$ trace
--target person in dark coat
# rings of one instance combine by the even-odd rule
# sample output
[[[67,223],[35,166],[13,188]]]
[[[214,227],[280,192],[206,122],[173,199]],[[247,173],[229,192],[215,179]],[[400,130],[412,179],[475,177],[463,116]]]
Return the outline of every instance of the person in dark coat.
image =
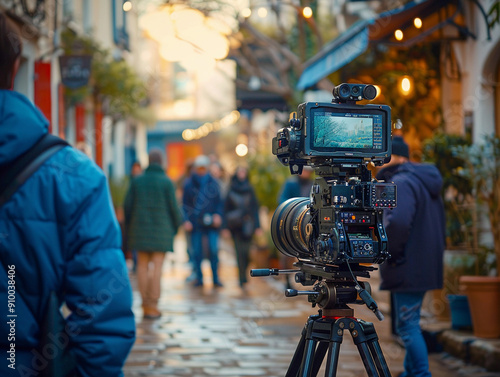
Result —
[[[86,155],[67,145],[48,158],[0,208],[0,301],[3,306],[3,323],[0,327],[0,349],[4,357],[0,363],[0,377],[38,375],[62,349],[50,350],[46,347],[66,344],[75,357],[78,377],[123,377],[122,368],[135,339],[135,326],[132,308],[132,293],[122,250],[120,229],[114,212],[106,176]],[[22,45],[20,37],[6,21],[6,17],[0,11],[0,172],[11,167],[14,161],[48,133],[49,123],[39,110],[23,95],[12,90],[16,69],[19,65]],[[52,333],[49,328],[43,329],[43,317],[47,310],[52,291],[72,311],[65,319],[66,333]],[[16,336],[10,337],[6,318],[8,301],[13,304],[11,313]],[[46,343],[42,353],[39,349],[42,331],[55,340],[54,344]],[[15,281],[15,293],[8,297],[8,284]],[[15,348],[15,357],[8,361],[10,348]],[[0,174],[0,182],[5,178]]]
[[[234,242],[237,260],[239,275],[239,283],[242,288],[247,281],[247,271],[249,263],[250,248],[252,238],[255,232],[260,232],[259,211],[259,205],[254,190],[249,181],[248,176],[248,170],[244,167],[238,167],[230,182],[224,205],[224,215],[225,227],[230,230]]]
[[[163,156],[160,149],[152,149],[149,154],[149,165],[143,174],[133,179],[126,196],[124,205],[128,242],[129,247],[137,251],[137,275],[139,290],[142,297],[143,314],[145,318],[157,318],[162,315],[158,307],[158,301],[161,295],[161,276],[165,253],[173,251],[173,239],[179,227],[182,223],[182,216],[176,200],[174,183],[165,175],[162,165]]]
[[[196,277],[193,285],[199,287],[203,285],[203,276],[201,268],[203,257],[203,240],[206,239],[208,244],[208,252],[212,270],[213,283],[216,288],[222,286],[218,276],[218,243],[219,233],[222,225],[223,205],[223,201],[221,195],[221,189],[218,183],[208,172],[210,164],[210,160],[207,156],[201,155],[196,158],[193,166],[194,172],[185,182],[183,193],[184,228],[187,232],[191,232],[193,252],[193,267]]]
[[[389,245],[390,259],[380,266],[381,279],[381,290],[391,290],[396,329],[405,344],[406,354],[404,362],[405,371],[401,376],[430,376],[426,345],[419,326],[421,305],[426,291],[443,288],[443,255],[445,247],[445,215],[441,196],[442,178],[437,168],[429,164],[409,163],[409,148],[402,138],[395,136],[393,140],[391,161],[377,174],[377,179],[395,183],[397,187],[397,207],[386,211],[384,219]]]

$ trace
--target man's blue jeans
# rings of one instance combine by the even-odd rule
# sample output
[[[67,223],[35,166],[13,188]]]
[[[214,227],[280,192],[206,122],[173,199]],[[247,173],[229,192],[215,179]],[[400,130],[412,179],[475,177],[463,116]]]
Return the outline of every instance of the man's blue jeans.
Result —
[[[404,343],[406,351],[404,362],[405,372],[400,376],[407,377],[430,377],[427,348],[421,330],[419,322],[420,320],[420,312],[425,292],[393,292],[394,313],[396,317],[396,330]]]
[[[208,229],[206,230],[196,230],[192,232],[192,241],[193,263],[193,270],[199,283],[203,283],[203,277],[201,267],[203,259],[203,238],[207,236],[208,240],[209,256],[213,275],[213,280],[214,284],[220,284],[217,271],[218,267],[218,240],[219,234],[218,230],[212,229]]]

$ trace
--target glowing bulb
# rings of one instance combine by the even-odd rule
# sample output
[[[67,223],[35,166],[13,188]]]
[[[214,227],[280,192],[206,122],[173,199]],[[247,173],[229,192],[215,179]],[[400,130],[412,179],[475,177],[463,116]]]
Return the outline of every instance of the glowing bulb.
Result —
[[[401,41],[403,38],[403,32],[399,29],[394,32],[394,33],[396,40]]]
[[[305,18],[311,18],[313,14],[313,12],[311,8],[307,6],[305,8],[304,6],[302,13]]]
[[[258,16],[261,18],[265,18],[267,16],[268,12],[266,8],[264,7],[262,7],[258,9]]]
[[[241,11],[241,15],[245,18],[249,18],[251,16],[252,12],[253,11],[249,8],[246,8]]]
[[[132,10],[132,8],[133,6],[131,1],[125,1],[123,4],[123,10],[124,12],[128,12],[128,11]]]
[[[238,144],[235,149],[236,154],[241,157],[243,157],[247,155],[248,153],[248,147],[244,144]]]
[[[414,19],[414,26],[418,29],[420,29],[422,26],[422,21],[421,19],[417,17],[417,18]]]
[[[408,95],[411,90],[411,81],[409,77],[403,77],[401,81],[401,89],[403,93],[403,94]]]

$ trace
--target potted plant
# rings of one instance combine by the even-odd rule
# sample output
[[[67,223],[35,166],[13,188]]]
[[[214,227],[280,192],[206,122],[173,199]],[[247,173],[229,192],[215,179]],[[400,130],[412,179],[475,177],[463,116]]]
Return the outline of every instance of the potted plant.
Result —
[[[496,261],[496,267],[488,274],[491,276],[460,276],[460,284],[469,301],[473,324],[474,334],[479,337],[496,338],[500,337],[500,297],[500,279],[498,275],[500,270],[500,144],[500,136],[487,136],[482,143],[469,146],[461,146],[454,148],[454,152],[464,160],[464,165],[460,171],[461,175],[468,178],[473,185],[472,195],[476,200],[478,209],[486,211],[484,216],[489,224],[489,231],[492,237],[492,244]],[[481,216],[477,217],[481,220]]]

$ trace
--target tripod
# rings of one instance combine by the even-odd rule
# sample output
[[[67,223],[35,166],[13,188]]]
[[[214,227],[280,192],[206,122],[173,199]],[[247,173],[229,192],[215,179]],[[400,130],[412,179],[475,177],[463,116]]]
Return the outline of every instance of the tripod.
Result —
[[[379,320],[383,320],[383,316],[376,303],[370,295],[371,289],[368,282],[358,282],[355,276],[369,277],[369,271],[373,271],[374,267],[369,267],[356,265],[354,271],[348,265],[341,267],[320,266],[300,261],[294,264],[300,270],[257,269],[251,270],[251,277],[277,275],[284,273],[295,273],[295,281],[304,285],[312,285],[316,282],[313,289],[308,291],[300,291],[293,289],[287,289],[285,293],[286,297],[294,297],[300,295],[307,295],[314,308],[317,304],[321,309],[318,315],[310,315],[302,332],[301,337],[285,377],[316,377],[328,350],[328,356],[325,377],[335,377],[337,373],[338,361],[344,330],[349,330],[363,362],[366,371],[369,377],[392,377],[383,355],[373,323],[367,322],[354,317],[354,310],[347,305],[351,303],[364,304],[373,311]]]
[[[328,354],[325,377],[336,377],[340,349],[344,330],[349,330],[363,362],[366,371],[370,377],[381,376],[390,377],[391,375],[379,344],[377,335],[373,324],[353,317],[354,311],[346,305],[337,308],[324,310],[320,315],[310,315],[302,332],[301,337],[285,377],[316,377],[328,350]]]

